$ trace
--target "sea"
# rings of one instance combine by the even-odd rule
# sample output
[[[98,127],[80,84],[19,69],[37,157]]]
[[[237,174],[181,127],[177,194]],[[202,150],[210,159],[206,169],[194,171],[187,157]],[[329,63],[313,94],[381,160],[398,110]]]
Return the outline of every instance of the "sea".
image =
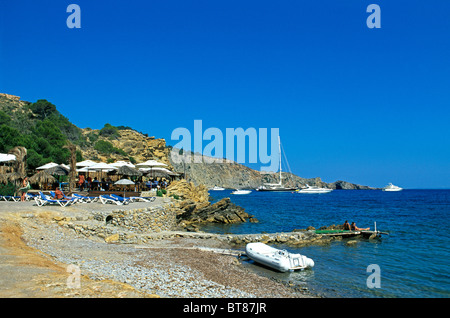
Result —
[[[229,196],[232,202],[244,208],[246,212],[255,216],[260,223],[246,223],[227,225],[211,224],[203,227],[201,230],[216,233],[232,233],[237,234],[289,232],[295,229],[305,229],[310,226],[317,228],[334,224],[343,224],[345,220],[356,223],[357,227],[374,229],[375,221],[377,230],[389,233],[376,239],[357,239],[356,244],[345,244],[354,238],[333,241],[329,244],[298,247],[273,245],[278,248],[301,254],[313,259],[315,263],[314,269],[284,273],[279,273],[259,265],[251,260],[243,261],[244,266],[262,275],[294,285],[320,297],[383,298],[448,298],[450,294],[450,251],[449,247],[450,229],[450,190],[405,190],[398,192],[386,192],[379,190],[335,190],[330,193],[320,194],[306,194],[287,192],[261,192],[255,191],[246,195],[232,195],[231,190],[217,191],[209,191],[213,202]]]

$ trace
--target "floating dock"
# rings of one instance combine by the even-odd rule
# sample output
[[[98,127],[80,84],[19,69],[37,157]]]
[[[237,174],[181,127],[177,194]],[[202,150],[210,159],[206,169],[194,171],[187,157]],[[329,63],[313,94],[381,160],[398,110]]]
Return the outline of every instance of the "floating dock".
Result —
[[[378,231],[362,230],[358,231],[344,230],[315,230],[315,233],[319,235],[332,237],[336,237],[337,236],[345,238],[346,237],[350,237],[361,236],[369,238],[381,237],[382,234],[387,235],[389,233]]]

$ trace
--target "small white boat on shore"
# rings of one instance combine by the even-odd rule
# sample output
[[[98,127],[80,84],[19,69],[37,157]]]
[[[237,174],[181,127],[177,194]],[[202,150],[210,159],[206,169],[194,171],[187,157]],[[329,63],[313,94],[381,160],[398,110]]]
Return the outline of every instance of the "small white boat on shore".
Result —
[[[306,188],[299,189],[297,192],[300,193],[328,193],[332,191],[334,190],[332,189],[324,188],[320,188],[316,186],[310,186],[307,184],[306,183]]]
[[[240,195],[244,194],[248,194],[252,192],[251,190],[240,190],[238,189],[230,193],[233,194]]]
[[[269,246],[263,243],[258,242],[256,243],[248,243],[245,250],[248,257],[256,262],[281,272],[291,271],[314,267],[314,261],[306,256],[299,254],[290,253],[285,250],[280,250]]]
[[[383,191],[393,192],[398,191],[404,190],[403,189],[403,188],[396,186],[391,183],[389,183],[384,189],[383,187]]]

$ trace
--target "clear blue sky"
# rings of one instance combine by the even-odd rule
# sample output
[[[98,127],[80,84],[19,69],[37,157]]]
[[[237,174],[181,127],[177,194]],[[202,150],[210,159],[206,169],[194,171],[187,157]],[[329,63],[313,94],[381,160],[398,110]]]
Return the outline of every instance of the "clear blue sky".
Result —
[[[193,129],[194,119],[202,119],[204,128],[278,128],[292,172],[303,177],[319,177],[328,182],[340,180],[380,187],[390,182],[406,188],[450,188],[450,0],[415,1],[383,0],[250,1],[246,0],[121,1],[87,0],[54,1],[32,0],[3,1],[0,6],[0,92],[15,94],[28,101],[46,99],[56,105],[59,111],[80,127],[102,128],[105,123],[129,126],[174,145],[178,141],[170,141],[171,132],[178,127]],[[68,29],[66,7],[73,2],[81,7],[81,29]],[[373,2],[381,7],[381,29],[368,29],[366,7]]]

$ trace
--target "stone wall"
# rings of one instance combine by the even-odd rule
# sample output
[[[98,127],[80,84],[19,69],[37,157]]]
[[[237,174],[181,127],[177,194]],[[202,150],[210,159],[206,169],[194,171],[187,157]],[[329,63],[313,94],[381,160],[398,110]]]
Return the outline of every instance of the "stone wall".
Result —
[[[125,243],[143,243],[147,241],[147,236],[157,233],[176,230],[177,226],[176,214],[172,203],[161,205],[156,205],[148,207],[134,209],[129,206],[124,206],[111,211],[93,211],[87,214],[73,216],[55,217],[53,218],[60,226],[74,230],[78,234],[94,239],[100,239],[110,243],[118,242]]]
[[[148,233],[174,230],[176,226],[176,214],[167,206],[156,206],[154,207],[149,207],[145,208],[128,210],[124,209],[115,210],[105,217],[105,222],[114,226],[125,227],[130,231],[136,233]]]

